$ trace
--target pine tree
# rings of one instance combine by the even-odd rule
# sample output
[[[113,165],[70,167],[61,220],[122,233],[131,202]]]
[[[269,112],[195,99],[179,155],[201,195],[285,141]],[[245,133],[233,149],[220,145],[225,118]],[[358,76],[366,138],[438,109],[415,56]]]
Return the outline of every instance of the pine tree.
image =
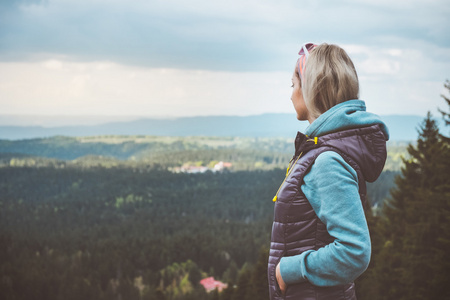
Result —
[[[419,131],[419,137],[416,146],[410,145],[407,150],[411,158],[404,161],[404,167],[401,175],[396,180],[397,187],[392,191],[390,201],[384,206],[384,218],[379,220],[375,228],[378,245],[374,245],[373,266],[365,280],[370,280],[373,284],[370,294],[366,294],[364,299],[450,299],[450,292],[446,287],[445,283],[450,273],[450,265],[446,257],[450,250],[450,178],[447,173],[450,168],[450,147],[447,139],[442,138],[437,127],[429,112]]]
[[[269,256],[269,248],[261,248],[258,259],[252,271],[252,283],[251,281],[252,287],[253,299],[268,299],[269,297],[268,281],[267,274],[267,264]]]
[[[237,287],[233,295],[233,300],[252,300],[253,295],[252,294],[252,290],[251,277],[252,273],[251,270],[251,266],[246,263],[242,268],[239,274],[238,280],[237,283]]]
[[[450,98],[445,95],[442,94],[441,97],[446,101],[447,105],[448,112],[447,112],[444,110],[438,109],[440,113],[441,113],[446,126],[449,126],[450,124]],[[444,85],[444,86],[447,90],[448,94],[450,94],[450,82],[448,79]],[[449,136],[441,135],[441,138],[447,142],[450,142],[450,136]],[[450,132],[448,131],[446,132],[450,135]]]
[[[219,300],[219,292],[216,288],[214,291],[210,292],[210,294],[208,298],[208,299],[213,300]]]
[[[442,115],[446,125],[450,125],[450,112],[446,112],[440,109],[439,110],[439,111]],[[441,95],[441,96],[446,102],[449,107],[450,107],[450,98],[444,95]],[[444,85],[444,87],[448,90],[446,91],[450,92],[450,82],[448,79]]]
[[[232,300],[234,297],[235,288],[231,282],[228,282],[228,287],[222,291],[222,293],[220,295],[220,300]]]

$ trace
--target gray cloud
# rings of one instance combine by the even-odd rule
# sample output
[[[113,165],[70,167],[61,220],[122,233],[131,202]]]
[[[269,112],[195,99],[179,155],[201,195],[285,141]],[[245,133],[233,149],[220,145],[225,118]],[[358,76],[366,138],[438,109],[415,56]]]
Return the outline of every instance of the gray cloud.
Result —
[[[46,0],[0,0],[0,7],[5,8],[13,9],[18,7],[27,5],[38,4],[38,5],[43,4],[47,2]]]
[[[169,11],[165,12],[152,7],[140,12],[139,7],[128,9],[120,5],[110,7],[97,3],[85,7],[74,3],[67,2],[59,5],[30,6],[8,11],[0,25],[0,56],[5,60],[19,60],[48,53],[68,55],[80,60],[109,60],[155,67],[196,68],[231,70],[236,69],[263,69],[264,66],[258,67],[258,62],[264,61],[268,62],[274,56],[261,41],[265,34],[246,36],[242,34],[239,22],[224,18]]]
[[[329,41],[337,43],[353,43],[386,47],[404,47],[411,40],[448,48],[450,43],[444,32],[449,24],[445,1],[435,1],[427,6],[425,1],[414,1],[416,6],[407,10],[404,1],[394,4],[384,1],[377,4],[367,1],[360,2],[348,0],[345,5],[331,1],[313,1],[301,7],[296,1],[248,1],[246,5],[236,1],[218,4],[210,1],[109,1],[99,0],[84,2],[70,0],[44,1],[22,0],[18,1],[0,1],[0,7],[6,8],[0,14],[0,60],[7,61],[31,60],[59,55],[82,61],[110,60],[122,63],[152,67],[238,71],[258,71],[285,70],[290,67],[296,56],[295,48],[305,41]]]

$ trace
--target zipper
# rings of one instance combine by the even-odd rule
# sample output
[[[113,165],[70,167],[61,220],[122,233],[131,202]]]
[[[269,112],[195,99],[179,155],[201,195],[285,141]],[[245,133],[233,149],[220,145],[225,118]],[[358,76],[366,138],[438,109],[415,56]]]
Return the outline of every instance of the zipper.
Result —
[[[285,178],[278,189],[276,193],[276,194],[272,200],[274,203],[275,201],[276,203],[278,194],[286,180],[289,176],[291,173],[293,169],[292,167],[295,165],[302,155],[303,154],[303,150],[298,156],[294,163],[292,163],[294,157],[290,160],[289,165],[287,169]],[[314,137],[314,139],[309,139],[305,142],[312,141],[316,144],[317,144],[317,137]]]
[[[275,196],[272,201],[275,202],[277,201],[277,197],[280,190],[283,185],[290,174],[292,172],[293,168],[291,169],[292,166],[294,166],[302,155],[303,152],[301,152],[298,157],[293,164],[290,163],[287,169],[285,178],[278,189]],[[291,159],[291,163],[292,161],[294,159]]]

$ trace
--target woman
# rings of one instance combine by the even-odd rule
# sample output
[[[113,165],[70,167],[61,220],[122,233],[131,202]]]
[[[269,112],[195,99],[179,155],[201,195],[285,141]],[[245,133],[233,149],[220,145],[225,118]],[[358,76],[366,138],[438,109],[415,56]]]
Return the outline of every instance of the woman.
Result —
[[[286,177],[274,198],[275,206],[268,271],[270,299],[293,299],[297,300],[328,299],[356,299],[354,281],[368,267],[371,251],[370,237],[364,211],[366,187],[365,181],[374,182],[382,171],[386,157],[386,142],[388,138],[388,130],[379,117],[365,111],[365,102],[359,99],[359,86],[357,74],[352,61],[344,50],[335,45],[322,44],[318,46],[311,44],[302,46],[292,79],[293,89],[291,98],[299,120],[308,120],[310,124],[304,134],[298,133],[295,142],[295,153],[287,172]]]

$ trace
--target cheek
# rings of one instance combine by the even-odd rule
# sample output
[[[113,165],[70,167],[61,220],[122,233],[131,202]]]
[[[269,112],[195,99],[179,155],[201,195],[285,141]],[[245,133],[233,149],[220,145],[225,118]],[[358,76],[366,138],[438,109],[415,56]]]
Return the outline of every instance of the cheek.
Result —
[[[291,100],[296,101],[298,101],[301,96],[301,92],[299,88],[293,88],[292,93]]]

